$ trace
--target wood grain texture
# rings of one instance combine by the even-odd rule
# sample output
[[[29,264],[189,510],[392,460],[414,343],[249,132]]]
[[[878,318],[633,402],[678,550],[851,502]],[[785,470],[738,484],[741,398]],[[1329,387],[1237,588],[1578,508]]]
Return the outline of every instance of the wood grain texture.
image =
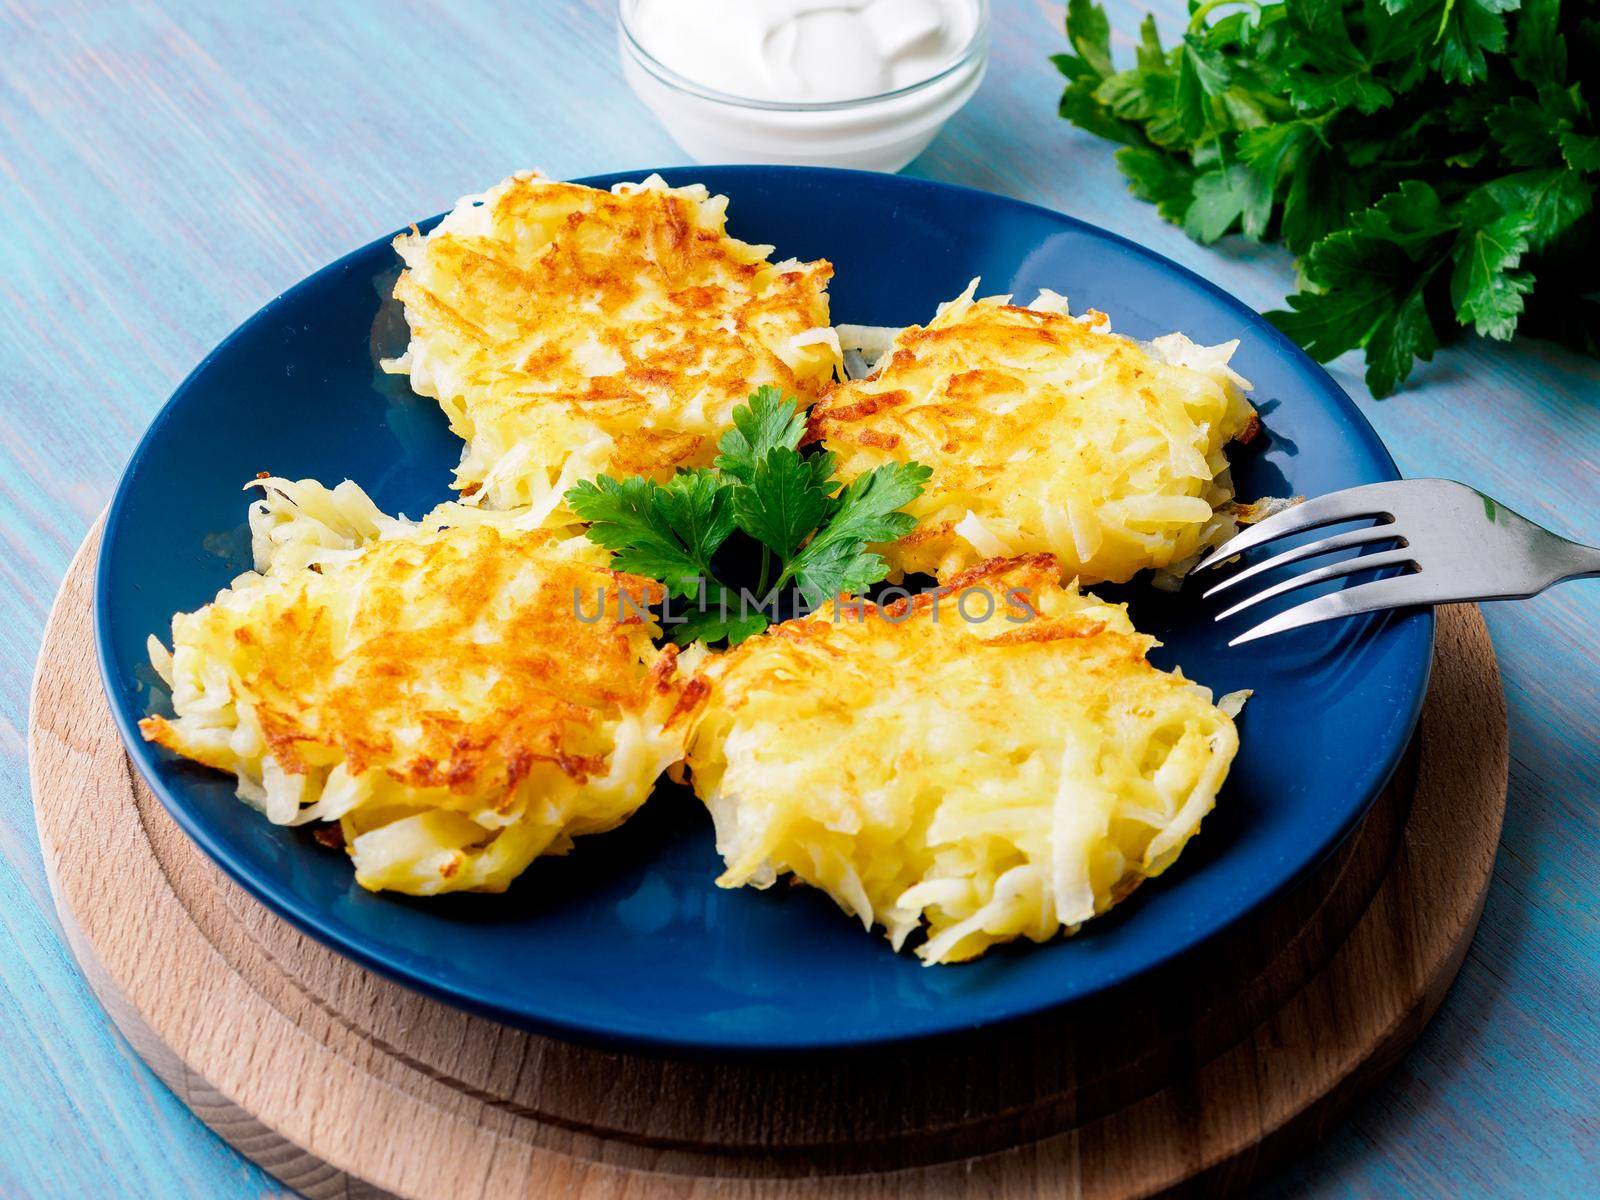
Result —
[[[387,1194],[442,1200],[463,1195],[711,1198],[870,1197],[908,1193],[978,1200],[999,1194],[1127,1198],[1175,1188],[1208,1196],[1247,1182],[1317,1136],[1352,1098],[1392,1067],[1436,1009],[1465,955],[1489,884],[1504,807],[1508,750],[1498,674],[1483,622],[1470,607],[1441,611],[1438,661],[1414,750],[1355,834],[1287,896],[1161,972],[1062,1016],[922,1046],[781,1060],[675,1061],[549,1041],[464,1014],[376,977],[294,931],[244,894],[192,846],[137,778],[112,725],[95,669],[90,598],[98,526],[75,558],[47,626],[34,692],[30,763],[44,864],[70,946],[109,1015],[158,1075],[225,1139],[308,1197]]]
[[[0,726],[0,1062],[14,1085],[0,1090],[0,1194],[252,1197],[281,1190],[217,1141],[129,1055],[88,993],[52,921],[24,770],[27,691],[46,613],[74,549],[107,498],[139,432],[191,365],[255,308],[308,271],[376,235],[526,164],[563,176],[681,161],[682,156],[625,89],[616,68],[610,0],[465,0],[438,7],[415,0],[210,4],[195,0],[0,0],[0,210],[9,231],[0,246]],[[1525,604],[1486,607],[1505,681],[1512,737],[1510,808],[1483,927],[1445,1010],[1382,1091],[1275,1188],[1286,1195],[1593,1195],[1600,1180],[1600,912],[1593,882],[1600,877],[1600,688],[1596,687],[1600,584],[1576,584]],[[1521,343],[1456,347],[1421,369],[1411,390],[1379,404],[1366,397],[1354,358],[1333,366],[1407,473],[1460,477],[1561,532],[1600,542],[1600,366],[1546,345]],[[1126,193],[1107,146],[1056,119],[1057,78],[1044,56],[1060,47],[1061,5],[1053,0],[995,0],[993,64],[980,93],[909,171],[1024,197],[1126,234],[1206,274],[1259,309],[1276,305],[1294,281],[1291,260],[1278,248],[1195,245]],[[1145,4],[1111,0],[1124,54]],[[1162,0],[1156,10],[1168,33],[1182,26],[1181,4]]]

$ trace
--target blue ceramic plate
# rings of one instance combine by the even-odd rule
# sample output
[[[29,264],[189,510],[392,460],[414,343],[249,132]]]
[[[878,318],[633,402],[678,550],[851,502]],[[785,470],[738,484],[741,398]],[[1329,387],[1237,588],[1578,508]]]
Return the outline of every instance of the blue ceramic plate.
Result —
[[[710,821],[688,793],[668,785],[622,830],[583,840],[569,858],[538,861],[507,895],[417,899],[363,892],[343,856],[317,847],[306,833],[272,826],[234,797],[231,779],[176,760],[139,739],[135,721],[168,699],[146,662],[145,641],[250,566],[242,485],[258,472],[359,482],[384,509],[418,515],[443,498],[460,449],[437,408],[376,366],[405,345],[405,322],[388,294],[399,267],[386,236],[323,269],[266,306],[203,361],[156,418],[128,465],[107,518],[97,580],[97,640],[109,701],[137,767],[186,832],[239,883],[289,921],[359,962],[452,1004],[535,1029],[603,1041],[688,1050],[779,1050],[862,1045],[959,1031],[1066,1004],[1128,980],[1212,935],[1293,882],[1348,833],[1397,763],[1419,713],[1433,644],[1431,613],[1327,625],[1230,651],[1204,604],[1128,588],[1136,620],[1167,643],[1156,656],[1217,690],[1255,689],[1242,721],[1242,749],[1216,811],[1173,870],[1070,941],[1003,948],[970,965],[925,969],[806,889],[720,891]],[[724,167],[664,171],[673,184],[699,180],[731,197],[731,232],[791,256],[828,258],[837,266],[831,301],[835,321],[884,325],[921,321],[980,274],[983,294],[1053,288],[1109,314],[1116,330],[1140,338],[1180,329],[1201,342],[1242,339],[1234,364],[1250,380],[1271,441],[1237,457],[1239,496],[1310,494],[1397,477],[1392,461],[1357,409],[1321,369],[1245,306],[1192,273],[1132,243],[1051,211],[972,190],[887,175],[796,168]],[[641,172],[583,180],[604,187]]]

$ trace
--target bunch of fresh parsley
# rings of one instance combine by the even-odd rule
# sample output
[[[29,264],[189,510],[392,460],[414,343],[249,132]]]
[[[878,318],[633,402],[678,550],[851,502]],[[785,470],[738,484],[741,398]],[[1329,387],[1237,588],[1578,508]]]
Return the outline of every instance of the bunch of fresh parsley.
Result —
[[[932,471],[915,462],[884,464],[843,485],[833,477],[836,462],[832,453],[801,453],[807,417],[771,386],[759,389],[732,413],[733,427],[720,439],[714,469],[682,470],[664,485],[639,475],[621,480],[603,474],[566,492],[568,507],[588,524],[587,537],[614,552],[617,569],[658,579],[671,597],[690,601],[684,619],[668,632],[676,642],[728,640],[732,645],[764,629],[775,606],[767,601],[792,585],[812,608],[841,595],[860,595],[887,575],[886,562],[867,545],[895,540],[912,530],[916,519],[899,510],[919,495]],[[760,567],[753,586],[728,574],[745,556],[722,553],[738,529],[758,546]],[[737,589],[718,577],[717,570],[733,580]]]
[[[1240,229],[1250,239],[1280,238],[1300,257],[1301,289],[1271,319],[1321,361],[1363,347],[1373,394],[1389,394],[1444,341],[1467,329],[1501,340],[1520,332],[1555,338],[1591,355],[1600,353],[1600,230],[1593,203],[1600,174],[1600,3],[1583,0],[1190,0],[1191,21],[1180,44],[1164,49],[1150,16],[1143,23],[1132,69],[1118,70],[1112,60],[1108,18],[1092,0],[1069,0],[1066,30],[1073,52],[1053,59],[1068,79],[1060,114],[1089,131],[1125,144],[1116,157],[1134,192],[1203,243]]]

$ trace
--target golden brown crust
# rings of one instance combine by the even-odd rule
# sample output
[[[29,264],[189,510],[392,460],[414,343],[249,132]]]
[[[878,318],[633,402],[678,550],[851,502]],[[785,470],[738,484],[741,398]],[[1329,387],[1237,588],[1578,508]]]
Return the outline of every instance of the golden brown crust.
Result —
[[[575,837],[615,828],[645,802],[657,778],[680,761],[708,691],[693,669],[705,651],[653,645],[660,630],[648,607],[664,595],[660,584],[611,568],[611,555],[573,531],[533,527],[528,516],[444,503],[416,522],[384,515],[356,485],[271,478],[249,516],[257,566],[198,611],[173,617],[171,652],[151,639],[151,662],[170,688],[174,717],[150,717],[141,727],[150,740],[238,778],[238,794],[277,825],[336,820],[360,885],[421,895],[460,890],[502,891],[539,855],[565,853]]]
[[[849,479],[887,462],[918,461],[934,470],[924,494],[908,506],[919,527],[884,550],[894,572],[929,572],[943,579],[987,557],[1046,550],[1060,558],[1065,574],[1087,583],[1126,580],[1140,569],[1165,567],[1196,552],[1217,505],[1230,497],[1222,448],[1234,435],[1248,435],[1255,417],[1221,358],[1182,339],[1147,346],[1106,331],[1101,313],[1079,316],[972,299],[970,293],[947,305],[929,326],[905,328],[871,377],[827,389],[810,412],[807,436],[838,456],[841,477]]]
[[[785,873],[824,890],[864,924],[881,924],[897,946],[921,927],[930,937],[917,951],[929,962],[958,962],[1012,937],[1047,940],[1104,911],[1171,862],[1209,809],[1238,743],[1232,722],[1203,689],[1153,667],[1145,657],[1155,641],[1133,628],[1124,608],[1059,584],[1060,564],[1047,553],[986,560],[953,575],[938,590],[884,604],[842,603],[752,637],[705,666],[713,690],[688,753],[693,782],[716,822],[725,886],[768,886]],[[958,600],[972,588],[987,592],[995,602],[961,610]],[[1006,596],[1025,596],[1027,612],[1006,610]]]
[[[1154,640],[1135,632],[1123,617],[1115,629],[1104,617],[1078,615],[1078,593],[1060,589],[1060,565],[1052,554],[1038,554],[985,560],[953,576],[940,586],[881,605],[869,601],[844,599],[808,617],[783,622],[715,658],[704,671],[714,682],[740,670],[743,661],[767,657],[766,644],[783,641],[803,650],[804,656],[839,661],[852,675],[864,669],[863,649],[872,643],[902,645],[896,657],[897,672],[935,678],[937,658],[950,653],[980,654],[987,650],[1047,645],[1056,642],[1095,641],[1098,654],[1114,644],[1110,658],[1117,662],[1140,661]],[[969,589],[985,592],[994,600],[993,615],[983,622],[967,622],[954,610],[958,599]],[[932,629],[940,624],[969,627],[970,639],[936,635]],[[1055,611],[1062,597],[1069,599],[1073,611]],[[1092,597],[1085,597],[1097,613],[1104,608]],[[714,693],[709,700],[714,708],[725,701]],[[1039,606],[1043,597],[1053,606],[1048,612]]]
[[[470,447],[457,480],[464,491],[479,483],[489,505],[505,508],[534,502],[569,454],[602,439],[584,473],[643,474],[664,478],[681,466],[709,465],[731,409],[760,384],[774,384],[807,405],[832,377],[838,353],[831,339],[826,289],[833,268],[825,261],[774,267],[765,251],[724,234],[721,201],[699,190],[637,187],[617,193],[519,175],[485,194],[481,208],[461,207],[429,236],[403,235],[395,244],[409,266],[394,286],[413,331],[407,366],[419,391],[437,397]],[[792,339],[820,329],[823,339],[797,346]]]
[[[254,604],[236,609],[216,604],[194,615],[189,636],[225,661],[235,701],[252,705],[270,756],[289,774],[304,774],[337,760],[354,776],[377,768],[402,785],[503,800],[541,762],[579,783],[605,772],[610,747],[601,730],[622,712],[643,710],[653,695],[672,696],[682,690],[675,647],[654,651],[650,627],[619,596],[642,607],[661,598],[659,583],[550,554],[550,533],[504,534],[492,526],[452,529],[422,539],[374,543],[355,562],[261,586]],[[147,738],[186,754],[191,749],[166,719],[151,716],[141,726]],[[599,595],[605,598],[605,618],[583,625],[573,615],[577,596],[588,613]]]

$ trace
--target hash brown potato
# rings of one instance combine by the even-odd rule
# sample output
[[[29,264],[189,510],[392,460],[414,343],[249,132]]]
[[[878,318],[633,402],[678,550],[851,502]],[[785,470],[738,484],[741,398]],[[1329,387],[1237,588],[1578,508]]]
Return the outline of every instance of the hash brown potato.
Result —
[[[1205,548],[1220,544],[1236,529],[1226,445],[1253,436],[1258,422],[1243,392],[1250,385],[1226,365],[1237,342],[1205,348],[1176,333],[1143,344],[1111,333],[1103,313],[1069,314],[1064,297],[1045,291],[1030,307],[1013,306],[1005,296],[975,299],[976,279],[963,295],[942,306],[932,322],[900,330],[868,378],[835,386],[811,410],[809,434],[838,456],[840,476],[848,480],[886,462],[916,460],[934,470],[923,495],[908,507],[919,527],[883,550],[895,575],[923,571],[944,580],[988,558],[1050,552],[1080,583],[1124,582],[1143,569],[1180,568]]]
[[[710,661],[703,670],[712,690],[687,756],[695,789],[713,816],[724,869],[719,885],[768,887],[785,873],[823,890],[866,927],[882,926],[897,950],[920,927],[928,936],[916,951],[926,963],[960,962],[1019,936],[1044,942],[1109,909],[1143,880],[1168,869],[1210,810],[1239,744],[1233,718],[1243,693],[1213,704],[1209,690],[1145,660],[1155,640],[1136,631],[1124,609],[1059,583],[1062,565],[1046,554],[984,563],[951,579],[946,588],[889,604],[826,606],[810,618],[786,622]]]
[[[171,652],[151,637],[151,660],[171,688],[174,717],[150,716],[140,723],[146,739],[238,778],[238,794],[279,825],[337,821],[361,886],[419,894],[466,890],[501,891],[539,855],[564,853],[575,836],[614,828],[646,800],[659,773],[679,761],[703,691],[671,645],[659,650],[646,604],[660,595],[659,584],[608,569],[609,554],[584,539],[533,527],[522,517],[447,504],[420,523],[387,517],[351,482],[330,490],[315,482],[266,479],[265,498],[250,507],[257,566],[196,612],[174,616]]]
[[[561,500],[569,486],[602,473],[668,478],[679,467],[709,466],[734,407],[759,385],[774,384],[806,406],[834,376],[840,355],[825,293],[833,269],[828,262],[768,261],[773,247],[743,243],[725,232],[727,200],[698,185],[670,188],[658,176],[600,191],[523,172],[459,203],[432,232],[401,235],[394,246],[407,265],[394,288],[412,331],[407,352],[385,368],[409,374],[414,391],[438,400],[466,447],[454,481],[465,498],[496,509],[528,508],[540,522],[569,520]]]

